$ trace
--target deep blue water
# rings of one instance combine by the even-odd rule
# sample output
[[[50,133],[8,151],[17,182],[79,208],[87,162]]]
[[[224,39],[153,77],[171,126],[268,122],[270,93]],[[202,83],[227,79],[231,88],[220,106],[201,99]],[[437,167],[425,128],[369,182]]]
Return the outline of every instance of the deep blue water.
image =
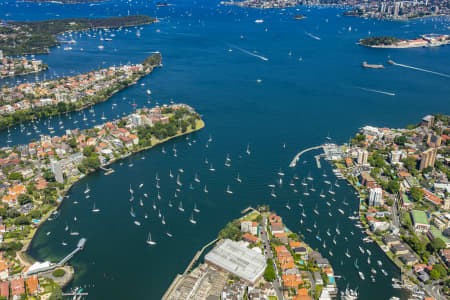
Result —
[[[175,1],[176,5],[157,9],[151,1],[113,1],[96,5],[73,5],[16,3],[0,4],[0,17],[12,20],[29,20],[86,16],[99,17],[139,13],[160,17],[162,22],[142,27],[140,38],[136,37],[136,28],[117,32],[112,42],[103,42],[104,50],[97,50],[102,41],[83,34],[73,36],[78,41],[71,52],[55,47],[49,55],[37,55],[51,66],[40,78],[82,73],[96,68],[119,64],[140,62],[153,51],[161,51],[164,65],[132,87],[120,92],[104,103],[95,106],[95,117],[88,111],[50,120],[58,135],[68,128],[85,128],[100,123],[102,113],[109,119],[131,111],[133,101],[140,107],[148,104],[145,89],[152,89],[151,105],[172,100],[192,105],[204,118],[207,127],[189,137],[197,141],[190,146],[184,137],[164,144],[167,154],[163,154],[160,146],[113,165],[116,172],[109,176],[94,174],[75,185],[61,207],[60,217],[43,225],[31,247],[30,254],[39,259],[58,260],[71,250],[78,240],[64,231],[65,223],[88,239],[87,247],[70,262],[76,268],[76,277],[71,286],[86,286],[91,299],[159,299],[177,273],[181,273],[197,250],[215,237],[220,229],[249,205],[268,204],[282,216],[290,229],[304,234],[307,242],[329,258],[337,274],[344,278],[337,280],[339,288],[358,287],[362,299],[388,299],[391,295],[406,296],[390,287],[392,277],[399,277],[398,271],[375,245],[362,245],[372,251],[372,266],[367,265],[367,257],[358,250],[362,235],[346,217],[356,209],[358,201],[351,188],[341,181],[333,202],[330,195],[324,200],[318,196],[321,189],[327,190],[322,177],[323,170],[316,169],[312,153],[306,154],[295,170],[288,169],[289,162],[299,150],[322,143],[329,133],[337,143],[344,143],[363,125],[399,127],[418,122],[426,113],[449,113],[450,78],[386,64],[389,58],[397,62],[449,74],[450,47],[397,50],[379,50],[360,47],[355,42],[369,34],[414,38],[420,34],[434,32],[448,33],[449,19],[421,20],[405,23],[339,17],[342,10],[335,8],[306,8],[266,11],[218,6],[218,1],[201,2]],[[302,195],[302,186],[297,182],[298,194],[287,184],[295,173],[302,177],[312,172],[317,192],[308,197]],[[38,137],[31,124],[11,129],[11,143],[24,143]],[[151,206],[156,194],[155,173],[161,177],[161,202],[158,206],[168,222],[164,227]],[[169,168],[174,172],[180,167],[185,171],[181,176],[183,187],[178,199],[172,199],[177,185],[168,177]],[[143,207],[128,201],[130,183],[140,197],[145,192],[150,194]],[[280,167],[286,172],[283,185],[276,187],[277,199],[272,198],[267,185],[276,182]],[[341,231],[335,246],[325,232],[338,224]],[[196,216],[197,226],[187,222],[195,201],[202,212]],[[362,69],[361,64],[364,60],[370,63],[383,63],[387,67],[382,70]],[[366,277],[365,281],[360,280],[353,265],[356,257]],[[145,243],[148,231],[159,244],[150,248]],[[368,280],[371,266],[378,270],[376,284]],[[307,216],[301,226],[299,201],[303,202]],[[129,213],[131,205],[142,227],[136,227]],[[384,277],[375,263],[379,258],[390,277]],[[11,84],[16,80],[36,80],[34,75],[2,81]],[[83,192],[87,182],[91,188],[91,198],[86,200]],[[206,156],[218,171],[211,173],[204,161]],[[226,168],[223,164],[228,152],[232,160],[232,168]],[[366,91],[361,88],[393,92],[395,96]],[[331,166],[323,161],[323,169],[332,179]],[[291,17],[300,12],[308,17],[297,22]],[[7,132],[1,132],[0,145],[7,145]],[[175,209],[180,198],[183,202],[185,214]],[[99,214],[92,214],[93,199],[101,210]],[[43,121],[36,126],[44,133],[49,131]],[[97,122],[82,122],[83,113]],[[201,185],[192,181],[196,172],[200,176]],[[228,183],[234,193],[230,196],[224,192]],[[315,238],[316,234],[326,241],[326,248]],[[242,49],[267,58],[267,62],[246,52]],[[207,149],[205,145],[210,134],[214,139]],[[238,172],[243,180],[241,185],[234,180]],[[171,240],[165,234],[167,228],[175,235]],[[178,148],[178,157],[174,159],[171,148]],[[248,143],[252,152],[249,157],[244,152]],[[175,202],[174,208],[168,208],[169,197]],[[317,206],[320,213],[319,218],[311,211]],[[204,184],[208,186],[209,194],[201,192]],[[264,24],[255,24],[254,19],[264,19]],[[343,255],[348,247],[351,260]],[[337,212],[338,207],[347,213],[343,216]],[[288,200],[293,210],[284,208]],[[58,129],[60,119],[65,129]],[[151,221],[142,218],[147,212]],[[136,186],[144,182],[142,191]],[[70,244],[63,248],[62,240]],[[345,198],[350,206],[342,205]],[[188,188],[192,182],[194,190]]]

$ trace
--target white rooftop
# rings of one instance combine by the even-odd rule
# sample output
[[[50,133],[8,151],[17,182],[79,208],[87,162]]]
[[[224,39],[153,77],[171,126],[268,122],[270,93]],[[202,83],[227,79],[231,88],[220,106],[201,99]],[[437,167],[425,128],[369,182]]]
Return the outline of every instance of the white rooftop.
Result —
[[[247,281],[254,284],[260,276],[264,273],[266,266],[266,260],[263,255],[246,247],[244,244],[227,239],[223,243],[211,250],[205,257],[205,261],[213,264]]]

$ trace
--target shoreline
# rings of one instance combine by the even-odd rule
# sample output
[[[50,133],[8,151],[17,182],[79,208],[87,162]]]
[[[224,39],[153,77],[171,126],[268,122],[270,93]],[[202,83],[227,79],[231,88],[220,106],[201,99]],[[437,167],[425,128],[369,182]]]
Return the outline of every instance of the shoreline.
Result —
[[[89,107],[106,102],[107,101],[116,94],[130,87],[135,85],[143,78],[147,76],[152,73],[153,73],[154,69],[160,67],[162,62],[162,56],[160,56],[160,61],[158,65],[150,65],[147,70],[143,70],[143,74],[135,74],[139,77],[136,78],[121,89],[114,88],[109,94],[105,95],[103,99],[97,102],[93,102],[87,101],[87,103],[83,105],[72,110],[68,110],[64,112],[60,112],[56,109],[55,113],[51,113],[45,117],[46,119],[50,117],[70,113],[81,111]],[[34,120],[39,120],[41,117],[31,117],[21,122],[19,121],[1,128],[0,127],[0,132],[11,127],[17,126],[21,124],[27,123]],[[25,112],[33,111],[33,107],[27,110],[23,110]],[[17,112],[23,111],[19,110],[14,113],[5,115],[6,117],[13,114]],[[48,107],[53,107],[57,106],[57,104],[53,104]],[[120,86],[120,82],[115,84]],[[57,79],[49,80],[50,81],[54,81]],[[60,79],[67,78],[65,77],[59,78]],[[93,97],[92,95],[88,97]],[[43,108],[48,108],[47,106]],[[42,81],[41,83],[46,82]]]
[[[36,234],[39,229],[55,211],[57,211],[66,198],[67,193],[69,192],[72,187],[83,179],[96,172],[103,171],[100,169],[88,173],[82,177],[78,177],[75,181],[71,182],[69,186],[60,192],[61,201],[43,217],[42,216],[41,221],[34,231],[35,232],[30,232],[31,237],[28,240],[23,249],[17,252],[17,255],[23,255],[26,257],[21,257],[22,259],[27,260],[37,261],[34,257],[30,256],[27,252],[30,245],[36,236]],[[124,156],[114,159],[103,165],[100,167],[106,167],[121,160],[129,157],[133,155],[150,149],[154,147],[164,143],[170,140],[187,135],[191,133],[199,131],[205,127],[205,123],[202,119],[196,122],[198,122],[200,126],[195,129],[190,128],[184,133],[178,133],[177,135],[160,140],[156,143],[146,147],[132,151],[131,151]],[[33,263],[27,262],[31,265]],[[21,259],[18,260],[22,261]]]

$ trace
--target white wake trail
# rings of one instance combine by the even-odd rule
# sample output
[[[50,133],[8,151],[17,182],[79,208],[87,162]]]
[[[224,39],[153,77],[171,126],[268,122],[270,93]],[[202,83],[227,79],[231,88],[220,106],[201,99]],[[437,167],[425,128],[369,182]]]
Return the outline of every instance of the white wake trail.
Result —
[[[396,94],[392,92],[377,90],[368,88],[360,87],[356,87],[359,89],[366,91],[378,93],[391,96],[395,96]]]
[[[258,55],[247,50],[234,45],[229,45],[236,49],[242,52],[247,54],[258,58],[264,61],[268,61],[269,59],[266,57],[259,55]]]
[[[443,73],[441,73],[416,67],[403,64],[399,64],[399,63],[392,62],[392,64],[398,66],[415,70],[429,73],[444,77],[449,78],[450,78],[450,75]]]

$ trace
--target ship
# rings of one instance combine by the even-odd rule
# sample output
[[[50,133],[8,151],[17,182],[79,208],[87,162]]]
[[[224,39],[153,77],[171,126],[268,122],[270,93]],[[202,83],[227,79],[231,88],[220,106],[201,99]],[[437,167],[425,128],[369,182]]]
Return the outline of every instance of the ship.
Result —
[[[362,67],[367,68],[380,69],[384,68],[384,66],[380,64],[369,64],[365,61],[363,61],[362,66]]]

